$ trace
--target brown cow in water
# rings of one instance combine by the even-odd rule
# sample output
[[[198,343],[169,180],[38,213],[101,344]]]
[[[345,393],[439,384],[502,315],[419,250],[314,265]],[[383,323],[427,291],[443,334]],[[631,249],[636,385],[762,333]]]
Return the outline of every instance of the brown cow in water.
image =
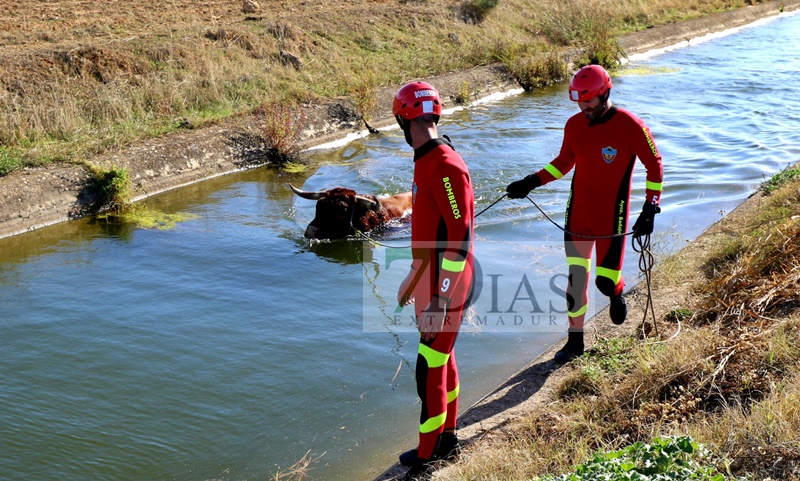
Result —
[[[339,239],[355,234],[357,230],[363,233],[385,227],[387,222],[407,215],[412,207],[412,196],[410,191],[379,199],[373,195],[359,195],[353,190],[339,187],[325,191],[309,192],[300,190],[289,184],[291,188],[298,196],[308,199],[317,201],[315,218],[310,222],[305,232],[305,237],[317,239]]]

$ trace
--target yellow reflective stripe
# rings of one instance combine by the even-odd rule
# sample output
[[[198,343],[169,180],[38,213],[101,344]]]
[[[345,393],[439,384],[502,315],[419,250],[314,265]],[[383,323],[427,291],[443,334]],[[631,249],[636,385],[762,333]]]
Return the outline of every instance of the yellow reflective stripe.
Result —
[[[420,425],[420,433],[428,433],[436,430],[440,427],[443,426],[446,419],[446,410],[445,412],[437,416],[430,418],[424,423]]]
[[[464,271],[466,264],[466,260],[460,261],[453,261],[443,257],[442,262],[442,269],[450,272],[459,273]]]
[[[618,284],[621,277],[621,270],[615,270],[597,266],[596,271],[596,275],[599,276],[609,278],[614,284],[614,285]]]
[[[583,305],[578,311],[572,312],[568,312],[568,317],[573,318],[578,317],[585,314],[587,310],[588,306],[589,305]]]
[[[555,179],[559,179],[563,177],[563,174],[555,167],[551,164],[548,164],[548,165],[544,167],[544,170],[551,174]]]
[[[659,182],[658,183],[656,182],[646,181],[646,189],[656,191],[662,191],[663,187],[663,183]]]
[[[567,257],[567,264],[569,267],[573,266],[577,266],[584,267],[588,271],[590,267],[591,261],[589,258],[573,257]]]
[[[446,365],[449,359],[450,355],[443,353],[437,351],[431,348],[424,344],[420,343],[419,346],[418,353],[424,357],[426,361],[429,368],[437,368]]]
[[[448,392],[447,395],[447,402],[448,404],[454,401],[458,397],[460,390],[460,384],[458,384],[455,388],[454,390]]]

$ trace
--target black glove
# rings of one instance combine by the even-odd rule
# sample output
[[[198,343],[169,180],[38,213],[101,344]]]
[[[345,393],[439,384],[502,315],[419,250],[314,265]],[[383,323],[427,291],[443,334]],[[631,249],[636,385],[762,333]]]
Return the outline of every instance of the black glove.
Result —
[[[632,228],[634,238],[652,234],[654,227],[654,216],[661,211],[660,207],[651,203],[646,202],[643,206],[638,218]]]
[[[513,199],[520,199],[525,198],[534,188],[541,186],[541,182],[538,176],[534,175],[529,175],[522,179],[511,183],[507,186],[506,190],[508,198]]]

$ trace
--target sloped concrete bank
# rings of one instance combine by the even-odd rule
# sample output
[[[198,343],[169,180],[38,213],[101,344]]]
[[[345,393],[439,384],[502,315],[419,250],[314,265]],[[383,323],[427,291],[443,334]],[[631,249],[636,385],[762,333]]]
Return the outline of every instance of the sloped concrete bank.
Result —
[[[259,119],[253,115],[212,126],[170,134],[120,151],[106,154],[91,160],[92,164],[103,167],[118,166],[128,170],[136,200],[170,189],[263,164],[265,148],[258,131]],[[97,200],[90,186],[92,176],[84,165],[60,164],[22,170],[0,178],[0,238],[22,233],[92,213]],[[621,41],[623,48],[630,54],[670,45],[710,33],[743,25],[765,17],[800,8],[800,0],[772,1],[731,11],[718,13],[695,20],[652,28],[626,36]],[[354,106],[345,100],[333,99],[326,102],[306,107],[305,112],[307,119],[302,141],[304,148],[318,145],[342,138],[349,133],[363,130],[364,126]],[[452,104],[466,81],[473,99],[519,87],[502,66],[491,65],[429,79]],[[377,95],[378,109],[371,124],[376,128],[392,123],[390,107],[396,87],[382,89]]]

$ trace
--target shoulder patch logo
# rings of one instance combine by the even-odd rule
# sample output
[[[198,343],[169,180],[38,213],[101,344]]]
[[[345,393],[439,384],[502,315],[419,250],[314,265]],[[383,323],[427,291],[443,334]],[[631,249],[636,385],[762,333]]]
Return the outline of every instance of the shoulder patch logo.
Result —
[[[618,151],[610,146],[607,147],[603,149],[602,148],[602,153],[603,159],[606,163],[611,164],[615,159]]]

